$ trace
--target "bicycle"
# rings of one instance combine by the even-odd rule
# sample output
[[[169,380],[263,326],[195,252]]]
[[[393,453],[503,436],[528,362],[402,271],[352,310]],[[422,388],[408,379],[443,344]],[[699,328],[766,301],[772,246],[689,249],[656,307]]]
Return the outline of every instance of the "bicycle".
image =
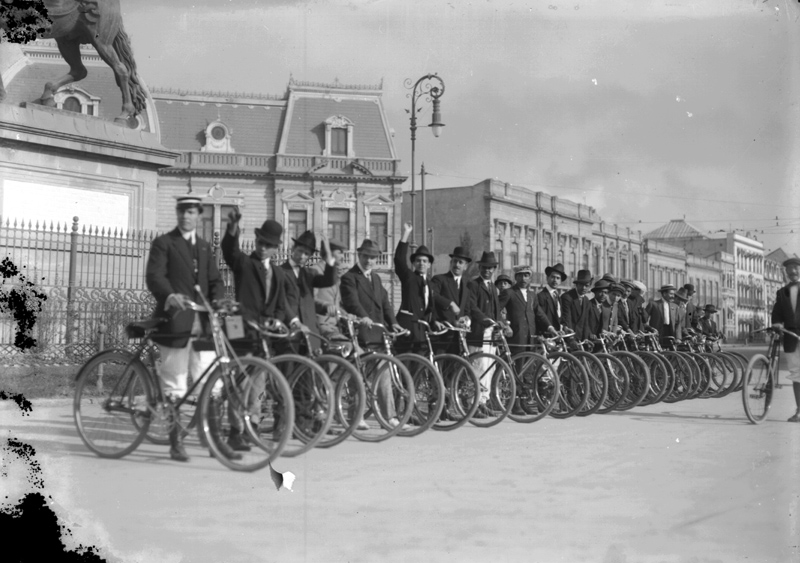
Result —
[[[796,334],[779,327],[767,327],[762,329],[756,330],[751,333],[767,332],[770,338],[767,356],[760,354],[754,355],[748,363],[742,382],[742,397],[745,413],[750,422],[758,425],[766,419],[772,399],[774,389],[779,389],[783,386],[779,382],[779,363],[782,343],[781,334],[790,335],[796,339],[800,339]]]
[[[126,329],[129,338],[141,338],[141,343],[133,353],[123,349],[109,349],[97,353],[84,364],[77,374],[73,413],[79,435],[86,446],[100,457],[121,458],[135,450],[145,438],[153,420],[170,420],[172,424],[177,424],[175,413],[200,392],[195,413],[181,431],[187,432],[200,422],[198,432],[218,461],[230,469],[252,471],[265,467],[281,453],[292,431],[291,423],[263,448],[243,455],[238,459],[228,459],[219,444],[221,437],[221,414],[226,406],[229,420],[235,416],[248,436],[256,438],[252,415],[247,406],[254,378],[264,378],[266,394],[283,402],[282,413],[285,420],[293,420],[294,415],[290,389],[285,379],[275,367],[258,358],[237,358],[223,330],[223,319],[236,311],[233,302],[223,300],[214,310],[196,286],[204,305],[190,304],[191,309],[208,315],[215,358],[202,375],[193,382],[182,398],[170,400],[164,396],[158,375],[158,363],[150,337],[164,321],[160,319],[150,319],[129,324]],[[195,349],[208,347],[208,341],[197,340]],[[143,362],[142,357],[149,358],[149,366]]]

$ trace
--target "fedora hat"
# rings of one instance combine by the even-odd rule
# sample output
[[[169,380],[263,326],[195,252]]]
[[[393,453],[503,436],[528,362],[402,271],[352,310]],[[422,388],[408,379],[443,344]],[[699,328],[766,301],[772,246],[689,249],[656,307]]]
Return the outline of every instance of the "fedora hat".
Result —
[[[254,231],[257,239],[263,239],[268,244],[278,246],[282,243],[281,235],[282,237],[283,227],[277,221],[271,220],[267,220],[262,224],[261,228],[255,228]]]
[[[589,270],[579,270],[577,275],[573,281],[573,283],[592,284],[593,278]]]
[[[681,288],[676,291],[675,297],[679,300],[683,302],[688,302],[689,298],[688,296],[688,292],[685,288]]]
[[[671,284],[665,284],[664,286],[663,284],[659,290],[662,293],[671,290],[676,290],[675,286]]]
[[[471,262],[472,258],[468,255],[467,250],[463,247],[459,246],[454,249],[452,254],[448,254],[450,258],[455,258],[464,260],[467,262]]]
[[[568,277],[564,269],[563,264],[558,263],[554,266],[545,268],[545,275],[548,276],[552,273],[556,273],[560,274],[561,280],[562,282]]]
[[[340,243],[333,241],[328,242],[331,252],[337,251],[346,251],[345,247]],[[324,259],[327,257],[327,253],[325,251],[325,246],[321,244],[319,251],[320,257]]]
[[[627,279],[625,280],[621,280],[620,283],[624,286],[630,289],[634,289],[636,287],[632,281]]]
[[[718,309],[712,304],[706,304],[704,308],[702,309],[708,314],[713,314],[718,312]]]
[[[312,253],[316,252],[316,238],[312,231],[305,231],[296,239],[292,237],[292,241],[297,245],[303,246],[309,249]]]
[[[689,283],[685,284],[682,288],[686,289],[687,293],[694,294],[695,292],[695,288],[693,284]]]
[[[512,285],[514,284],[513,280],[506,274],[500,274],[496,279],[494,283],[496,285],[500,283],[502,281],[506,282]]]
[[[478,265],[483,266],[490,267],[494,267],[498,265],[498,262],[493,251],[484,251],[480,259],[477,263]]]
[[[176,209],[186,208],[191,207],[195,207],[202,213],[203,210],[202,201],[206,196],[202,195],[192,194],[186,194],[184,195],[174,196],[176,200]]]
[[[364,240],[359,248],[357,248],[357,252],[369,256],[375,257],[380,256],[381,252],[380,248],[377,243],[369,239],[364,239]]]
[[[410,255],[410,261],[413,263],[417,256],[424,256],[428,258],[431,264],[434,262],[434,258],[425,245],[422,245],[417,248],[415,252]]]

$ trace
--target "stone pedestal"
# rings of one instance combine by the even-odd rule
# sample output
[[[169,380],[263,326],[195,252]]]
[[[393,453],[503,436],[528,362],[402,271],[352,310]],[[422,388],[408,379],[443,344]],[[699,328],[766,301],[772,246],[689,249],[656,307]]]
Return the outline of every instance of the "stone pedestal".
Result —
[[[0,216],[4,219],[20,219],[71,224],[73,216],[79,216],[81,225],[92,225],[104,228],[128,230],[155,229],[156,223],[158,169],[172,165],[179,154],[163,147],[155,134],[125,127],[99,118],[31,104],[20,107],[0,103]]]

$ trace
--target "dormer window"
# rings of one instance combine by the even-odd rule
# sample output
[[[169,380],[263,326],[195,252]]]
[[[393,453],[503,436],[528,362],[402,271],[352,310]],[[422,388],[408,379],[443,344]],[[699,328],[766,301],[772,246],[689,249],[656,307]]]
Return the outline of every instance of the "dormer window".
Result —
[[[324,156],[338,156],[350,158],[354,158],[353,143],[353,124],[347,117],[340,115],[330,117],[325,120],[325,143]]]
[[[100,98],[91,94],[82,88],[73,85],[69,85],[64,87],[55,93],[54,98],[57,108],[64,110],[82,114],[95,116],[99,115],[99,110]]]
[[[206,140],[205,144],[201,149],[202,152],[219,152],[230,153],[235,152],[231,144],[231,133],[228,127],[222,122],[218,120],[209,124],[205,131],[205,136]]]

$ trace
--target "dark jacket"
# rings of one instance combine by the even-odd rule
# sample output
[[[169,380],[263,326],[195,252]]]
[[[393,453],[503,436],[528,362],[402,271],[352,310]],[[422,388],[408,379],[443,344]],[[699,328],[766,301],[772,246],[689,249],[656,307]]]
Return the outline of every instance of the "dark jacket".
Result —
[[[462,290],[460,295],[453,275],[450,271],[446,273],[433,276],[431,283],[434,290],[435,297],[436,317],[440,322],[448,322],[454,325],[459,317],[470,316],[473,298],[472,294],[469,290],[468,281],[464,275],[461,279]],[[449,307],[451,302],[455,302],[460,309],[460,314],[456,316]]]
[[[508,343],[512,346],[511,350],[512,354],[523,351],[522,346],[530,346],[533,342],[533,337],[536,333],[536,325],[549,326],[550,324],[541,309],[535,293],[527,289],[527,302],[523,297],[521,288],[516,285],[503,291],[499,297],[500,308],[506,310],[508,323],[513,332],[512,336],[508,338]]]
[[[670,323],[665,325],[662,307],[664,301],[660,300],[653,300],[644,308],[649,320],[648,325],[659,332],[663,344],[666,344],[666,337],[674,337],[678,338],[681,335],[677,325],[679,315],[677,305],[673,302],[669,304],[670,318]]]
[[[297,288],[287,276],[285,270],[272,264],[270,268],[270,296],[266,298],[266,277],[267,271],[261,259],[255,251],[248,256],[241,252],[238,237],[226,233],[221,242],[221,248],[225,262],[233,272],[236,298],[241,305],[243,318],[258,321],[265,318],[275,318],[288,325],[291,320],[299,316]]]
[[[297,277],[290,263],[287,259],[281,266],[289,280],[296,284],[298,309],[300,320],[313,333],[320,333],[317,318],[317,313],[326,314],[325,307],[314,300],[314,288],[331,287],[335,281],[335,268],[327,264],[323,274],[320,275],[306,267],[301,267]],[[320,343],[317,338],[311,337],[313,347],[318,347]]]
[[[342,276],[340,284],[342,304],[345,311],[361,318],[366,317],[383,324],[390,330],[392,325],[397,323],[386,292],[377,273],[372,272],[370,278],[366,277],[359,267],[357,264]],[[378,328],[368,328],[362,325],[358,329],[359,339],[362,343],[374,345],[382,343],[382,330]]]
[[[402,241],[398,243],[394,257],[395,272],[401,283],[401,300],[400,309],[397,314],[397,321],[400,326],[411,331],[410,335],[403,340],[415,343],[425,342],[425,329],[415,321],[423,320],[431,324],[436,320],[433,288],[422,275],[417,273],[410,268],[407,257],[408,243]],[[426,285],[428,289],[428,305],[425,307],[424,293]]]
[[[645,323],[642,306],[644,302],[643,298],[639,296],[630,295],[627,300],[628,310],[628,318],[630,329],[635,332],[640,332],[643,328]]]
[[[167,346],[181,348],[186,345],[193,325],[195,312],[191,310],[187,310],[169,314],[165,312],[165,302],[170,294],[177,293],[185,295],[197,302],[202,300],[195,293],[194,286],[198,284],[208,300],[224,298],[224,286],[209,244],[196,235],[195,257],[182,236],[180,230],[177,228],[153,240],[146,267],[146,285],[156,299],[156,307],[153,317],[169,317],[170,322],[163,325],[159,332],[166,334],[187,334],[179,337],[154,335],[153,341]],[[197,275],[195,276],[193,262],[197,260]]]
[[[789,284],[777,291],[775,304],[774,304],[771,316],[772,323],[782,323],[785,329],[796,334],[800,334],[800,289],[798,290],[797,307],[792,311]],[[789,336],[783,337],[783,345],[785,353],[790,353],[794,352],[798,344],[798,340]]]
[[[558,312],[558,307],[550,292],[550,287],[548,286],[541,290],[537,295],[538,302],[541,309],[548,321],[556,330],[561,330],[562,324],[561,319],[563,315],[563,306],[561,316]],[[542,326],[541,323],[536,327],[539,332],[543,332],[547,330],[547,325]],[[560,296],[559,299],[558,297],[560,306]]]
[[[561,295],[562,315],[561,320],[563,326],[569,328],[576,333],[575,338],[580,341],[585,340],[594,334],[591,330],[589,324],[589,300],[587,296],[581,299],[575,288],[574,288]]]
[[[477,277],[469,281],[467,286],[470,292],[471,304],[470,308],[471,330],[468,336],[468,343],[475,346],[479,346],[483,344],[483,336],[484,332],[487,327],[486,319],[490,319],[496,322],[500,322],[500,315],[499,292],[494,283],[490,280],[488,286],[481,277]]]

